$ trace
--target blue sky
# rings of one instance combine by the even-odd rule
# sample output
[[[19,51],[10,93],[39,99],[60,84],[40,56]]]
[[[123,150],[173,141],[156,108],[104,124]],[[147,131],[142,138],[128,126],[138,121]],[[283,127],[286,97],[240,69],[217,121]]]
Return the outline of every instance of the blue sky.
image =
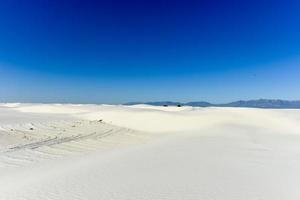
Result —
[[[217,103],[243,99],[271,98],[290,99],[300,99],[300,2],[296,0],[278,1],[263,0],[259,1],[202,1],[152,0],[120,1],[116,0],[98,1],[69,1],[11,0],[0,3],[0,102],[47,102],[90,103],[121,103],[131,101],[157,101],[161,100],[190,101],[204,100]]]

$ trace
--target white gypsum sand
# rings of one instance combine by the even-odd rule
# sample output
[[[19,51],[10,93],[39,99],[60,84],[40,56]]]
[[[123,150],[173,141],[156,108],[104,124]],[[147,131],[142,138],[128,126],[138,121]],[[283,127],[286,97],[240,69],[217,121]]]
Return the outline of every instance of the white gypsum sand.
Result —
[[[241,108],[224,108],[156,107],[144,105],[131,106],[50,104],[0,104],[0,200],[38,200],[43,199],[56,200],[60,199],[69,200],[80,199],[85,200],[136,199],[141,200],[145,199],[180,200],[187,199],[220,200],[247,200],[278,199],[298,200],[300,196],[299,186],[300,180],[300,110],[253,109]]]

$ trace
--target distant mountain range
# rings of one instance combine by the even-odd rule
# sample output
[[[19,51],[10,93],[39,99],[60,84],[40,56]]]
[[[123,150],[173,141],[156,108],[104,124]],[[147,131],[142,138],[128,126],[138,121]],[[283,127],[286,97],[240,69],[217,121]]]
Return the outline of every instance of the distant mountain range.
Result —
[[[288,108],[300,109],[300,101],[277,100],[271,99],[257,99],[259,100],[238,101],[222,104],[214,104],[207,102],[201,101],[191,102],[185,103],[168,101],[150,102],[132,102],[124,104],[126,105],[131,105],[144,104],[158,106],[183,106],[204,107],[239,107],[260,108],[277,108],[281,109]]]

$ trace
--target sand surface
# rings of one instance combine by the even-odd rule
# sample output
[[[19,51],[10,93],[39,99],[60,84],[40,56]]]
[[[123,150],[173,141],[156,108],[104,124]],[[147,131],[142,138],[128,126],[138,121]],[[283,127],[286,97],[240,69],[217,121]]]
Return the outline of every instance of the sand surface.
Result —
[[[97,200],[101,199],[170,200],[199,200],[300,200],[300,110],[253,109],[245,108],[227,108],[157,107],[142,105],[133,106],[50,104],[0,104],[0,200]]]

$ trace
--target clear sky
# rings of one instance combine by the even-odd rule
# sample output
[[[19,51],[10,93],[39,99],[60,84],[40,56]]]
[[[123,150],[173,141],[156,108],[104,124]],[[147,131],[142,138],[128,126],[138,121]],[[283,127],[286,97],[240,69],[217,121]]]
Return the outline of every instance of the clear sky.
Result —
[[[290,99],[300,99],[300,0],[248,0],[225,1],[141,0],[70,1],[60,0],[10,0],[1,2],[0,9],[0,102],[52,102],[85,103],[121,103],[131,101],[148,101],[169,100],[186,102],[202,100],[217,103],[243,99],[271,98]]]

